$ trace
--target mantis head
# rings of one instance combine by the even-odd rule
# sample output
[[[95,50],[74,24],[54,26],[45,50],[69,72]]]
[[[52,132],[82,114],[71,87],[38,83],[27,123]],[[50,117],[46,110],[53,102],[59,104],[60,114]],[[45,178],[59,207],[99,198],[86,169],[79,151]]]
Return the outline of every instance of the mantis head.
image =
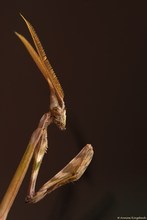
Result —
[[[52,93],[50,96],[50,109],[53,119],[53,121],[57,126],[59,128],[62,130],[65,130],[66,128],[66,110],[65,105],[63,99],[61,99],[59,100],[55,94],[56,93]]]
[[[62,130],[65,130],[66,128],[66,109],[64,108],[62,108],[58,106],[56,107],[54,107],[51,111],[53,118],[54,123]]]

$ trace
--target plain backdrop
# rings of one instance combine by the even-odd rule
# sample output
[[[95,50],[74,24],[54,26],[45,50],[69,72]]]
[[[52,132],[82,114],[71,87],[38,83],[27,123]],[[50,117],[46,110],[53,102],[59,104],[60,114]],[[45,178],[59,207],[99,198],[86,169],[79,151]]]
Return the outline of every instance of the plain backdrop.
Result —
[[[67,111],[67,130],[63,132],[58,130],[54,125],[49,128],[49,148],[42,165],[37,184],[37,188],[50,178],[75,156],[86,143],[92,143],[95,153],[92,162],[85,174],[78,182],[64,186],[49,195],[36,205],[25,204],[24,200],[27,190],[31,168],[28,172],[9,215],[8,220],[22,219],[51,220],[114,220],[120,217],[147,217],[147,128],[147,48],[147,14],[146,1],[117,1],[77,0],[71,1],[63,0],[21,1],[14,0],[0,3],[0,125],[0,197],[2,197],[26,148],[30,137],[41,117],[49,109],[49,91],[47,83],[22,44],[15,35],[14,31],[21,33],[32,43],[30,35],[23,20],[19,15],[19,11],[32,23],[36,30],[44,47],[48,57],[62,85],[65,95],[65,100]]]

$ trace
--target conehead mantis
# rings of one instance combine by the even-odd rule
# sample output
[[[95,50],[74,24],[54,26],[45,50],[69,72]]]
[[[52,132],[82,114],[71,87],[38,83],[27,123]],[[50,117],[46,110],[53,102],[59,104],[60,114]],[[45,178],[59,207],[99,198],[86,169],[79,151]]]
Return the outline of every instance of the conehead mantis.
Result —
[[[64,130],[66,126],[66,112],[64,100],[64,94],[61,86],[48,60],[44,50],[38,37],[32,25],[21,15],[27,26],[34,42],[36,49],[34,49],[24,36],[15,32],[18,37],[22,42],[26,48],[41,72],[47,81],[50,89],[50,103],[49,112],[45,113],[42,117],[37,128],[33,133],[27,148],[22,159],[6,192],[0,205],[0,220],[6,219],[9,211],[17,194],[21,184],[27,171],[29,165],[33,156],[33,164],[29,187],[27,196],[26,201],[30,203],[35,203],[42,199],[45,195],[62,186],[70,182],[76,181],[82,176],[92,159],[93,155],[93,149],[91,145],[87,144],[67,165],[53,177],[48,181],[40,188],[38,192],[35,192],[35,187],[38,174],[44,155],[47,150],[48,145],[47,138],[47,130],[48,126],[52,123],[56,124],[59,129]]]

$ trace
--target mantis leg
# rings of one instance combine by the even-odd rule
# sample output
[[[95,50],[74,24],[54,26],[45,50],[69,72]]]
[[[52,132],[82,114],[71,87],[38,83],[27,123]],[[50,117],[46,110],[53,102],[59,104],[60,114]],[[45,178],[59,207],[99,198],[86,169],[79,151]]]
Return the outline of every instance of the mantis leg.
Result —
[[[46,152],[48,146],[47,135],[47,129],[44,129],[41,137],[35,149],[34,154],[34,158],[32,171],[31,175],[29,188],[28,190],[28,194],[26,198],[26,201],[29,201],[35,194],[35,187],[37,179],[37,178],[39,171],[44,155]]]
[[[62,186],[68,183],[76,181],[82,176],[90,162],[93,156],[93,149],[91,145],[89,144],[87,144],[68,164],[60,171],[53,177],[40,188],[38,192],[35,193],[35,186],[38,173],[40,167],[40,163],[38,164],[36,159],[38,157],[39,159],[40,155],[38,154],[35,158],[35,162],[34,160],[35,165],[34,166],[38,165],[37,169],[37,170],[38,171],[34,170],[31,178],[31,186],[29,191],[30,193],[27,197],[26,201],[30,203],[35,203],[39,201],[43,198],[49,193],[50,193],[61,186]],[[40,146],[40,151],[42,147],[43,149],[44,152],[44,147],[42,146]],[[40,161],[42,161],[43,155],[45,154],[42,154],[42,157]],[[33,193],[32,191],[33,189]]]
[[[62,186],[70,182],[73,182],[77,180],[82,176],[90,162],[93,156],[93,149],[91,145],[89,144],[86,145],[66,166],[53,177],[48,181],[40,188],[38,192],[35,192],[35,188],[38,175],[39,171],[43,158],[48,146],[47,135],[47,125],[48,127],[47,119],[48,115],[46,113],[42,118],[39,125],[42,128],[42,132],[39,140],[34,151],[34,158],[33,165],[28,192],[28,194],[26,198],[26,202],[31,203],[35,203],[41,200],[45,195]]]

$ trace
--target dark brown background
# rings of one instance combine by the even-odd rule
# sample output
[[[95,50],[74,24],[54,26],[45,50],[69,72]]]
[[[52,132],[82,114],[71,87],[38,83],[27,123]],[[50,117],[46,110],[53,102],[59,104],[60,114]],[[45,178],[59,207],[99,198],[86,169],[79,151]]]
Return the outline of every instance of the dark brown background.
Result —
[[[47,0],[33,1],[12,1],[1,3],[0,24],[1,31],[0,38],[0,50],[1,54],[0,65],[0,99],[1,103],[0,112],[0,137],[1,141],[0,152],[0,193],[2,197],[26,147],[32,132],[35,128],[42,114],[48,111],[49,101],[48,85],[21,43],[14,34],[14,30],[18,31],[31,40],[28,30],[19,15],[19,11],[34,25],[54,69],[64,89],[67,109],[67,130],[63,133],[53,126],[49,128],[49,146],[48,153],[45,157],[38,182],[39,186],[59,170],[87,143],[91,143],[94,148],[95,154],[92,162],[86,173],[77,183],[71,184],[57,190],[35,205],[30,205],[23,203],[29,180],[30,170],[26,177],[15,202],[9,215],[9,220],[19,219],[24,220],[28,219],[69,220],[106,220],[117,219],[117,216],[147,216],[147,143],[146,132],[147,122],[146,118],[147,110],[147,14],[146,1],[129,2],[115,1],[77,0],[71,1]]]

